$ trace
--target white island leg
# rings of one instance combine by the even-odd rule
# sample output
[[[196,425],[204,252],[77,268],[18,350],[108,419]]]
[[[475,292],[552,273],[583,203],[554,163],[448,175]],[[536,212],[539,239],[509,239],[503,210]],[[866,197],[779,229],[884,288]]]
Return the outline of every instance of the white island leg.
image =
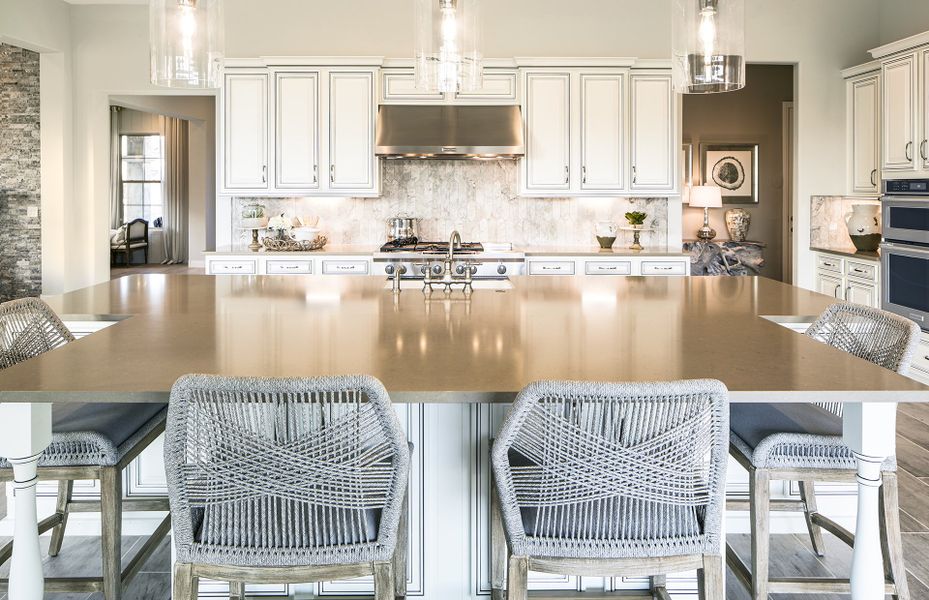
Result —
[[[39,542],[36,502],[36,471],[39,458],[51,439],[51,404],[0,403],[0,455],[8,457],[14,472],[13,492],[14,496],[14,541],[9,580],[9,600],[42,600],[44,593],[44,580]]]
[[[883,600],[885,581],[884,565],[880,538],[879,515],[879,495],[881,483],[881,466],[887,457],[895,455],[896,404],[863,403],[859,404],[847,403],[844,408],[843,427],[843,438],[857,459],[858,505],[855,538],[851,571],[851,595],[853,600]]]

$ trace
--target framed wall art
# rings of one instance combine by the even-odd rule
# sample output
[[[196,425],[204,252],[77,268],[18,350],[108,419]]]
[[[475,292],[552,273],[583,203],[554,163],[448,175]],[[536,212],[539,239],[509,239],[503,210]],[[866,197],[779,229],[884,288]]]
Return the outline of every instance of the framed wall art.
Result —
[[[723,204],[753,204],[759,202],[758,189],[758,144],[701,144],[701,164],[703,172],[703,181],[705,185],[716,185],[722,189]]]

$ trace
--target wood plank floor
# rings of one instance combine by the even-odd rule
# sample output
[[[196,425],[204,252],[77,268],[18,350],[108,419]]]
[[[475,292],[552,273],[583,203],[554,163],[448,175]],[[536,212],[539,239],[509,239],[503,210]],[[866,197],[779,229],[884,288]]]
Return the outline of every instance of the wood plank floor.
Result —
[[[904,554],[907,564],[912,600],[929,600],[929,405],[901,405],[898,420],[898,458],[901,469],[899,475],[901,514],[904,530]],[[806,534],[772,536],[771,576],[798,576],[847,577],[851,556],[850,548],[826,533],[827,555],[821,558],[812,553]],[[170,600],[170,543],[166,540],[150,558],[124,592],[123,600]],[[100,574],[99,539],[91,537],[67,537],[59,557],[45,559],[47,575],[92,576]],[[750,600],[750,596],[730,572],[727,579],[727,600]],[[826,595],[797,595],[773,595],[777,600],[845,600],[848,596]],[[141,548],[143,537],[128,537],[123,540],[124,564]],[[103,594],[46,594],[47,600],[103,600]],[[730,540],[737,552],[747,561],[750,542],[748,535],[732,535]],[[4,577],[8,571],[8,565],[2,565],[0,572]],[[43,548],[47,547],[48,537],[43,536]],[[0,593],[0,600],[9,600],[5,594]]]

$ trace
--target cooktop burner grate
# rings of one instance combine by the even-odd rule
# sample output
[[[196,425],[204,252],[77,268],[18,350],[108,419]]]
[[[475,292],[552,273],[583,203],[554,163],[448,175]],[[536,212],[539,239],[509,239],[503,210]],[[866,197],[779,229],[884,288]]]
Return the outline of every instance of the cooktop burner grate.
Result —
[[[412,252],[424,254],[447,254],[449,249],[449,242],[420,242],[413,237],[409,240],[397,240],[388,243],[381,247],[381,252]],[[462,243],[460,247],[456,246],[455,251],[456,254],[476,254],[484,251],[482,244],[474,242]]]

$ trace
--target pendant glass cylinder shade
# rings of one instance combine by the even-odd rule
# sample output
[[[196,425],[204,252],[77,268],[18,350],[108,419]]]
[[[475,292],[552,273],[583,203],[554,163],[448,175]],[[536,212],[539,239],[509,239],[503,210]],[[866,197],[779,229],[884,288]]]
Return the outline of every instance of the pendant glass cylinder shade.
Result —
[[[415,59],[416,87],[421,90],[436,91],[447,93],[479,90],[482,85],[482,60],[480,26],[480,0],[415,0]]]
[[[218,88],[221,84],[221,69],[225,51],[224,36],[223,0],[150,0],[150,26],[151,82],[156,85],[175,88],[198,89]]]
[[[675,91],[690,94],[728,92],[745,87],[745,33],[744,0],[672,0],[672,61]]]

